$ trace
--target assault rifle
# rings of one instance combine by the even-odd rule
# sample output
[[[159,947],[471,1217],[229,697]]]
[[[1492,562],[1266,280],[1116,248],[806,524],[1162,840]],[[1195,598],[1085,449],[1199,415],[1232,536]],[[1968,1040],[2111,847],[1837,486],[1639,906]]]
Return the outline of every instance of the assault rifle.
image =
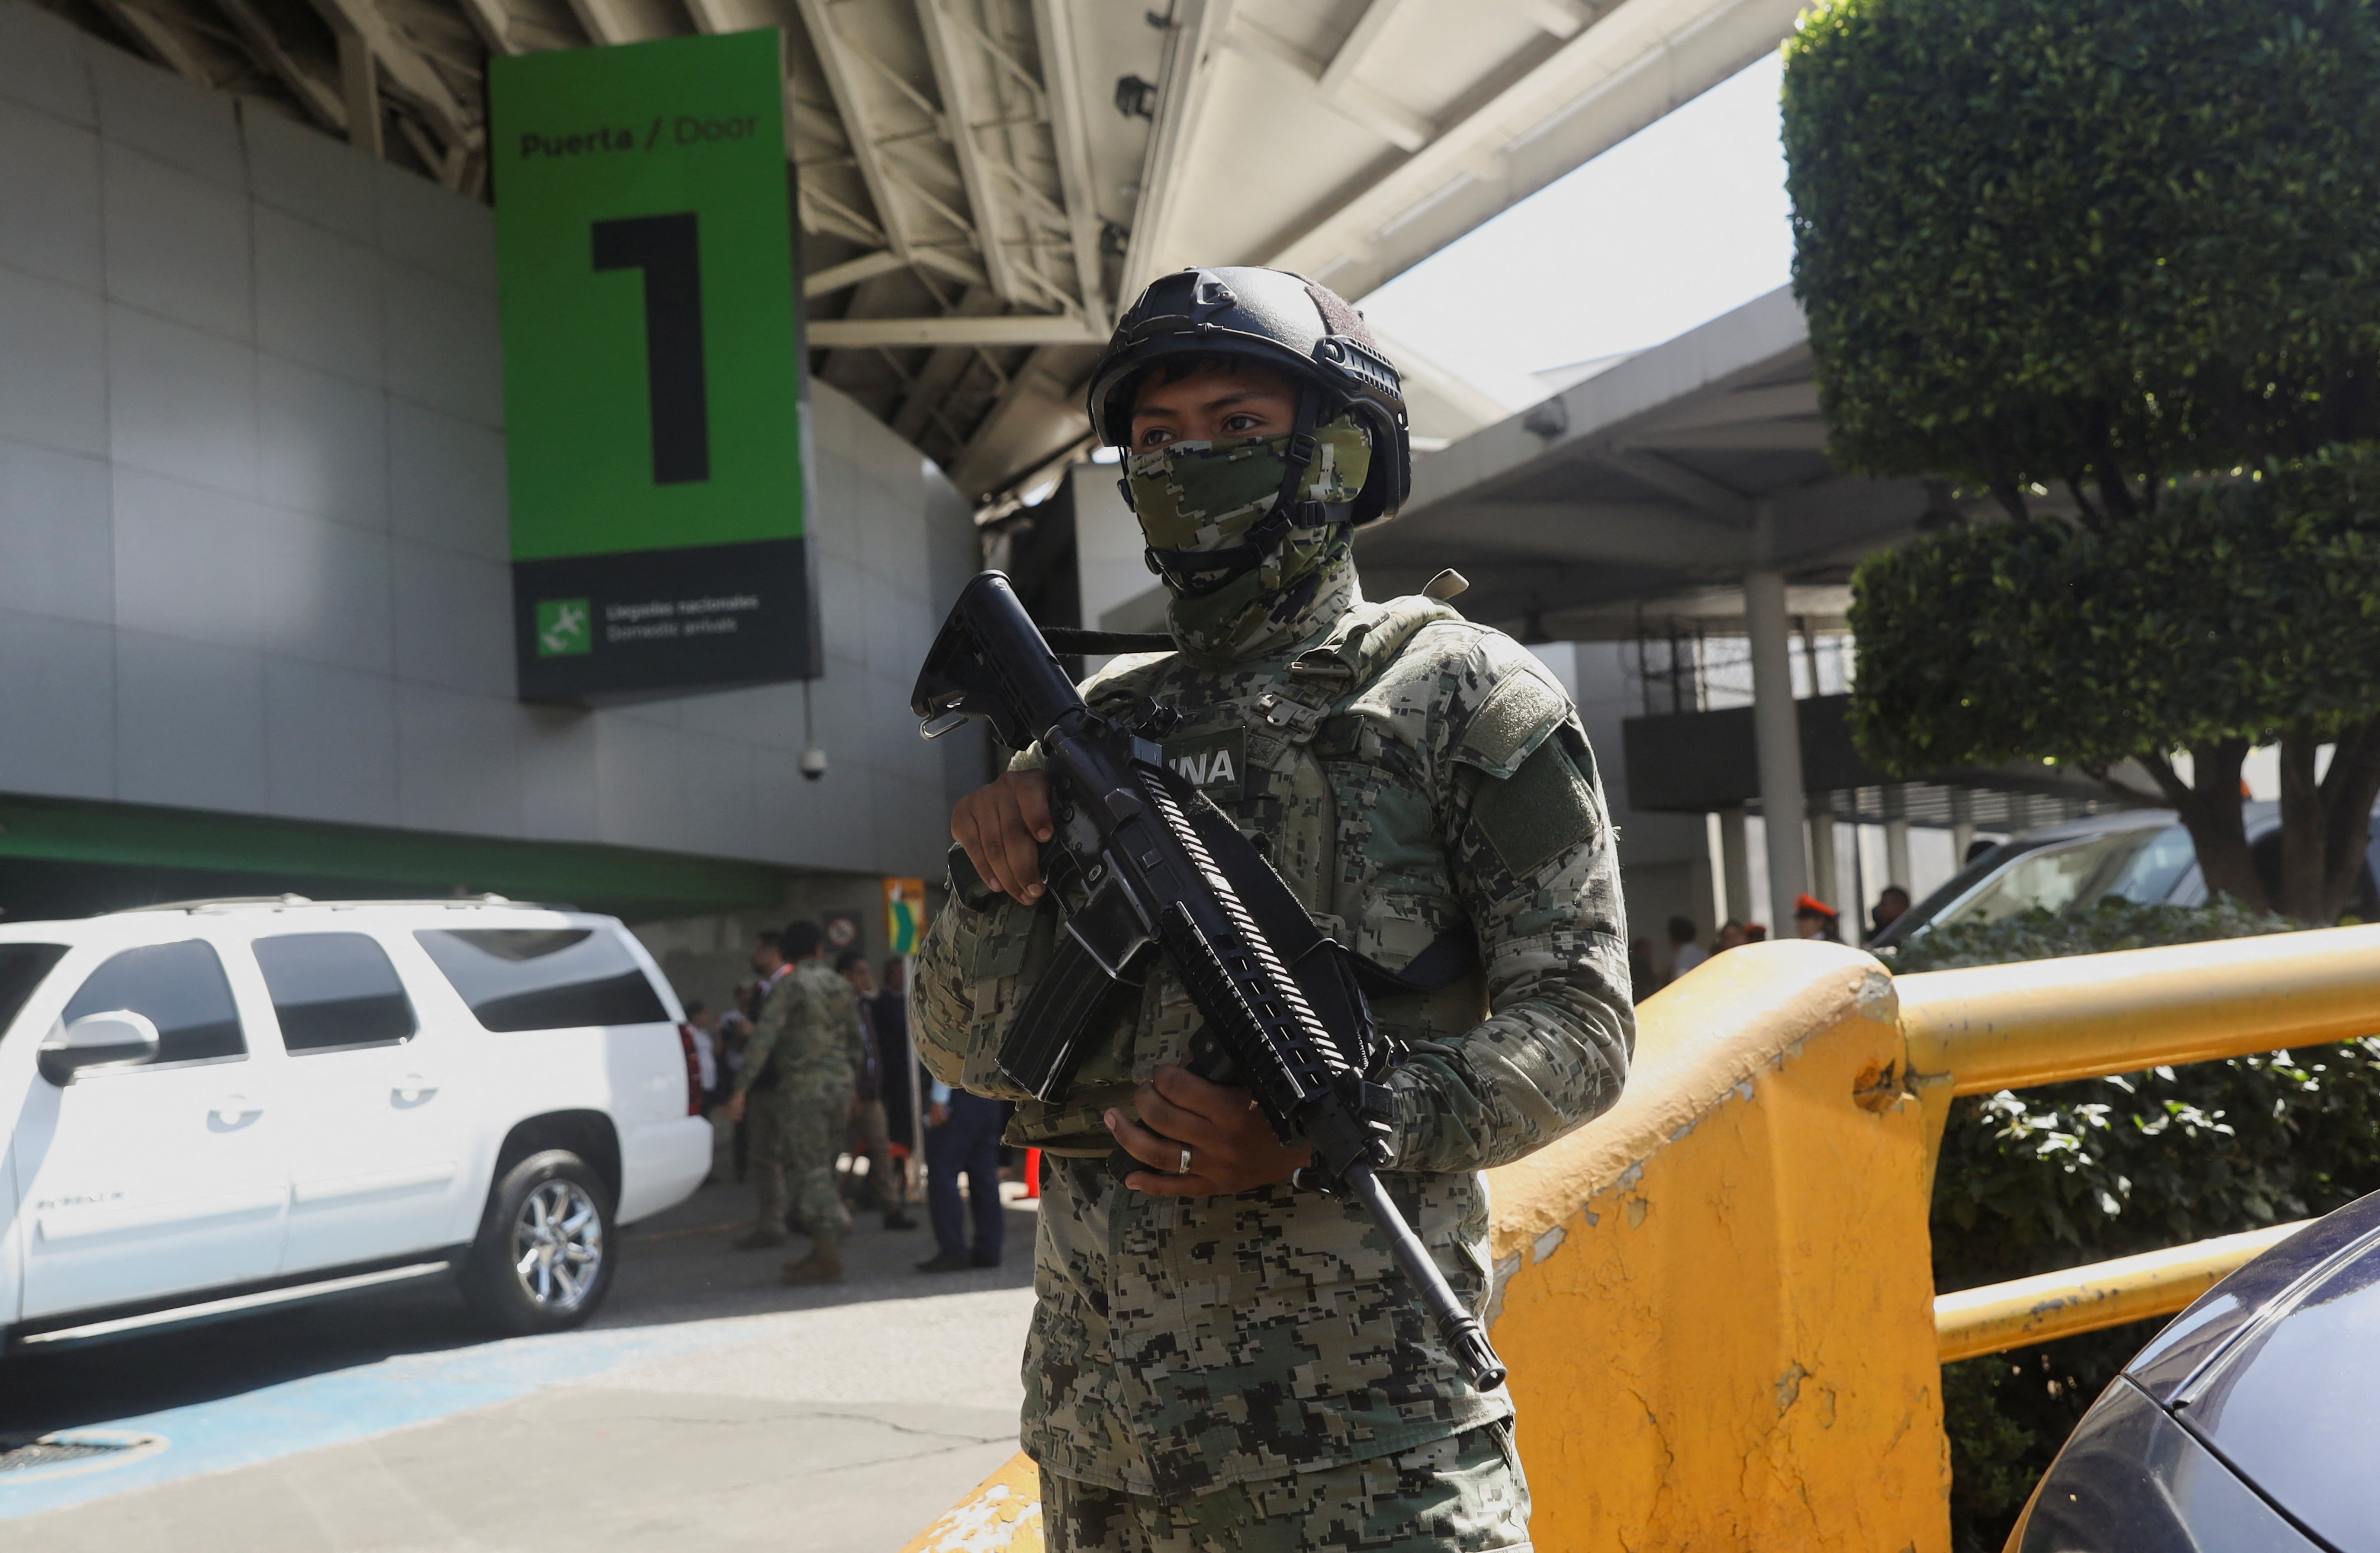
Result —
[[[1156,740],[1171,730],[1162,709],[1133,729],[1095,713],[1082,699],[1002,574],[987,570],[965,588],[927,657],[911,700],[924,737],[938,737],[973,718],[985,718],[1011,748],[1039,743],[1051,780],[1053,839],[1042,847],[1042,873],[1064,916],[1055,955],[1019,1008],[999,1060],[1010,1079],[1046,1102],[1062,1098],[1084,1060],[1132,1008],[1155,954],[1172,966],[1205,1020],[1185,1065],[1210,1081],[1245,1085],[1281,1141],[1308,1143],[1316,1162],[1300,1172],[1301,1183],[1354,1197],[1378,1223],[1468,1382],[1481,1391],[1500,1387],[1507,1375],[1478,1320],[1460,1302],[1375,1173],[1390,1161],[1390,1092],[1373,1080],[1384,1059],[1349,957],[1321,931],[1263,855],[1224,815],[1163,763]],[[953,849],[954,881],[963,893],[982,889],[961,852]],[[1112,1171],[1148,1169],[1119,1151]]]

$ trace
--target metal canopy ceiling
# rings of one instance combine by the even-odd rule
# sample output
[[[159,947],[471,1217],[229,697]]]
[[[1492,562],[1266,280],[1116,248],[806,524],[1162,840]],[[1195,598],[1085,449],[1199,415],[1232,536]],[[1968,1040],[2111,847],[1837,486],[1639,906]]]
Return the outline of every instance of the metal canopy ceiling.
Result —
[[[1796,584],[1840,584],[1860,557],[1912,535],[1935,499],[1919,481],[1876,481],[1840,474],[1828,458],[1804,322],[1783,287],[1672,341],[1621,361],[1529,410],[1416,463],[1415,492],[1399,518],[1358,537],[1358,552],[1371,590],[1384,597],[1415,590],[1441,566],[1456,566],[1473,584],[1461,606],[1474,619],[1521,628],[1526,639],[1587,639],[1633,635],[1648,617],[1674,615],[1713,625],[1741,606],[1712,594],[1755,570],[1781,570]]]
[[[79,25],[203,84],[264,100],[463,192],[486,197],[484,60],[491,55],[779,26],[788,37],[786,98],[816,373],[855,395],[978,497],[1012,489],[1076,446],[1086,432],[1076,390],[1123,296],[1183,263],[1269,263],[1306,272],[1355,298],[1772,49],[1790,30],[1801,0],[1177,0],[1157,12],[1123,0],[41,0]]]

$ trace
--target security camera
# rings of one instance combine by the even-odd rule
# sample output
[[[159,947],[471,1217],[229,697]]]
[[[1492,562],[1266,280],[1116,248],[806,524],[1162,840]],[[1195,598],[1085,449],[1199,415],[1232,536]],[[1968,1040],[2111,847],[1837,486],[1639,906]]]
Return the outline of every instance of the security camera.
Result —
[[[829,761],[826,752],[813,746],[804,751],[800,759],[800,770],[805,779],[813,782],[820,780],[827,771]]]

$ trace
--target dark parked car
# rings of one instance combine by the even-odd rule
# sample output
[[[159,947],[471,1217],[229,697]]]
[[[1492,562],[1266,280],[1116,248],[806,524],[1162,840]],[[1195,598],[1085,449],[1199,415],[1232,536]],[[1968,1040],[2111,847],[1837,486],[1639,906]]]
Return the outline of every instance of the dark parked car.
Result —
[[[2042,906],[2052,911],[2086,911],[2104,900],[2119,898],[2141,904],[2204,904],[2208,893],[2187,830],[2168,808],[2109,812],[2027,831],[1991,846],[1877,936],[1871,947],[1881,948],[1909,941],[1936,926],[1996,920]],[[2244,806],[2243,819],[2252,855],[2268,892],[2278,892],[2280,840],[2278,804],[2254,801]],[[2348,914],[2366,921],[2380,918],[2380,891],[2374,891],[2374,865],[2380,863],[2380,811],[2375,811],[2374,841]]]
[[[2380,1553],[2380,1193],[2332,1213],[2231,1274],[2162,1330],[2094,1404],[2041,1481],[2007,1547],[2017,1553]]]

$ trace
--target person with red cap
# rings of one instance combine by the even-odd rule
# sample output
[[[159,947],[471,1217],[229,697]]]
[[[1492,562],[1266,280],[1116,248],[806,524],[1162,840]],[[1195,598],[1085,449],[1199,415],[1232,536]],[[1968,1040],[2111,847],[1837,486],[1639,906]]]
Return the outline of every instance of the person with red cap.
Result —
[[[1805,892],[1798,896],[1794,916],[1797,937],[1840,942],[1838,910]]]

